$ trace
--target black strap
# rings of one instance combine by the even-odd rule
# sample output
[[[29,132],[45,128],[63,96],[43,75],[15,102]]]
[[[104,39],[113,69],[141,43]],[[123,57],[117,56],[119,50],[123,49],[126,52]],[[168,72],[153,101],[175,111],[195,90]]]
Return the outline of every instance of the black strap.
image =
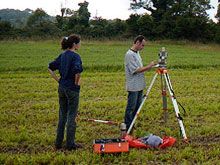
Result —
[[[184,117],[186,115],[186,111],[184,107],[182,106],[180,102],[177,101],[178,104],[180,105],[184,112]]]
[[[169,81],[168,82],[168,84],[172,93],[173,93],[173,96],[176,100],[178,105],[179,104],[180,105],[184,112],[184,117],[186,115],[186,111],[184,107],[180,104],[181,103],[177,101],[176,96],[172,88],[171,89],[171,85]],[[167,73],[165,75],[167,79],[168,80],[169,80]]]

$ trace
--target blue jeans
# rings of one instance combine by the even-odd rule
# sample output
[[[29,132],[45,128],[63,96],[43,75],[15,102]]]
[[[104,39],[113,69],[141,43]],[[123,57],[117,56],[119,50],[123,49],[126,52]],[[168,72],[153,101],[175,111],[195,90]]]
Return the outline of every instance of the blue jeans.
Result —
[[[58,89],[59,99],[59,119],[57,131],[57,135],[55,144],[57,147],[61,147],[64,137],[64,133],[65,127],[66,125],[66,147],[69,148],[73,147],[75,144],[75,140],[76,124],[75,119],[77,115],[78,108],[79,102],[79,92],[74,91],[69,89],[64,88],[61,86],[60,85]]]
[[[127,105],[124,118],[124,122],[125,122],[127,130],[129,129],[130,125],[131,124],[134,117],[142,101],[143,95],[143,90],[139,91],[132,92],[134,91],[128,91],[128,94]]]

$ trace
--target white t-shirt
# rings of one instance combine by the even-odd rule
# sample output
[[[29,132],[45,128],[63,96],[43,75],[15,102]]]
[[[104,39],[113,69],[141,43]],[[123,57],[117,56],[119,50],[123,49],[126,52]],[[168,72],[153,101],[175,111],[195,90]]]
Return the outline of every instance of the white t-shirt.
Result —
[[[143,66],[142,60],[139,53],[129,49],[126,54],[125,57],[125,65],[126,83],[126,90],[129,91],[139,91],[143,90],[146,86],[146,84],[144,75],[143,71],[142,73],[135,73],[136,70]]]

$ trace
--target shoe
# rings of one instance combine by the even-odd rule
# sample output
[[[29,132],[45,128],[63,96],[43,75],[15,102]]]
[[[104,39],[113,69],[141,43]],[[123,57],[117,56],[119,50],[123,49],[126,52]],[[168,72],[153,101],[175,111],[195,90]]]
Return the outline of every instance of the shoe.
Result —
[[[80,144],[76,144],[76,142],[74,145],[70,147],[66,147],[67,150],[71,151],[72,150],[76,150],[84,147]]]
[[[62,149],[62,146],[60,145],[55,145],[55,149],[58,150]]]

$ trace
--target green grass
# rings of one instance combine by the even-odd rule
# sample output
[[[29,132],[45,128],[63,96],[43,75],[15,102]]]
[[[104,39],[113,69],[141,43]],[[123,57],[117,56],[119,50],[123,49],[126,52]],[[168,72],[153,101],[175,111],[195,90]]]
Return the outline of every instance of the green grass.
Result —
[[[0,164],[121,164],[218,164],[220,157],[220,127],[219,122],[220,110],[220,72],[219,68],[220,56],[220,49],[219,45],[207,45],[195,43],[189,43],[153,42],[149,43],[145,50],[141,53],[145,64],[157,59],[157,55],[159,48],[165,45],[169,53],[168,61],[169,73],[173,87],[177,97],[178,101],[182,103],[186,110],[188,115],[184,116],[184,124],[190,144],[183,144],[178,125],[170,100],[168,101],[169,111],[169,118],[166,124],[162,119],[163,116],[160,87],[160,79],[158,78],[136,122],[136,128],[133,134],[137,137],[144,136],[148,131],[159,136],[168,135],[177,138],[177,142],[174,147],[162,150],[150,149],[130,149],[130,153],[124,153],[120,155],[107,155],[101,156],[93,153],[92,145],[93,139],[108,138],[119,138],[120,132],[118,127],[98,123],[86,122],[82,118],[91,118],[121,122],[123,121],[125,107],[127,94],[124,85],[123,59],[125,53],[130,46],[130,42],[83,42],[80,52],[85,70],[82,75],[82,84],[81,88],[78,124],[76,137],[77,141],[84,145],[83,149],[71,152],[67,151],[54,151],[53,144],[55,139],[58,116],[58,112],[57,83],[52,79],[47,71],[47,66],[48,62],[55,58],[59,52],[59,42],[50,41],[36,42],[31,41],[25,42],[7,41],[0,44],[0,118]],[[148,86],[156,71],[152,70],[145,74]]]
[[[59,42],[51,41],[46,41],[38,42],[40,41],[12,42],[0,42],[0,51],[1,49],[0,60],[1,64],[0,67],[0,72],[5,71],[45,71],[47,66],[49,62],[57,57],[59,53],[61,53]],[[146,64],[153,60],[158,60],[158,53],[162,46],[165,46],[167,49],[169,54],[168,59],[169,68],[173,68],[175,69],[180,68],[184,69],[188,68],[191,69],[208,67],[213,68],[220,68],[220,61],[219,54],[220,50],[219,45],[207,45],[195,43],[186,44],[188,43],[156,42],[149,42],[146,46],[142,53],[143,62]],[[92,41],[87,42],[83,42],[81,49],[79,52],[82,58],[85,70],[92,71],[90,70],[97,71],[119,71],[117,70],[123,71],[123,65],[124,55],[130,46],[130,42],[121,42],[117,41],[111,42],[112,41],[102,43],[104,42]]]

